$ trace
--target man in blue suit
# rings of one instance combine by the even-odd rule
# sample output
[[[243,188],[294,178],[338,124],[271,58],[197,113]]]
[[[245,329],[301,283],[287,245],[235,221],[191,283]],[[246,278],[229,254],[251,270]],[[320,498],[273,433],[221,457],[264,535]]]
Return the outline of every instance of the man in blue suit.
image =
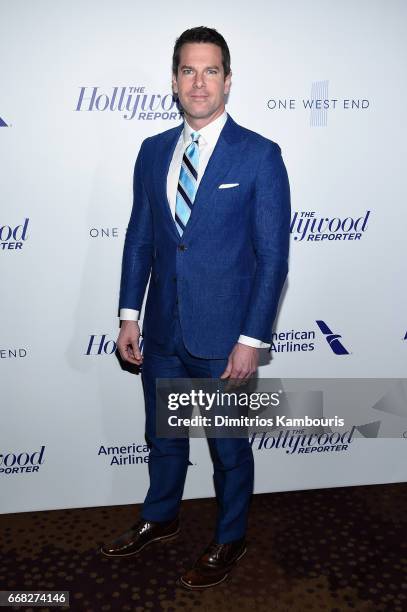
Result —
[[[237,124],[225,111],[225,98],[231,87],[230,53],[225,40],[215,29],[197,27],[186,31],[177,39],[173,53],[172,84],[184,114],[184,123],[143,141],[135,164],[134,181],[134,201],[124,246],[119,305],[121,327],[117,345],[123,360],[141,366],[146,408],[146,434],[150,447],[149,468],[150,486],[137,523],[118,538],[102,547],[102,552],[109,556],[125,556],[135,554],[152,542],[175,537],[179,531],[178,515],[188,464],[190,441],[186,438],[160,438],[155,435],[155,383],[157,378],[200,378],[245,379],[255,375],[259,349],[270,347],[272,326],[287,271],[290,213],[290,197],[287,173],[277,144]],[[214,482],[218,506],[217,524],[214,537],[193,566],[180,578],[184,587],[201,589],[221,583],[245,552],[248,508],[253,488],[253,454],[247,438],[212,438],[208,440],[214,467]],[[144,354],[139,350],[140,329],[137,323],[149,277],[150,281],[143,323]]]

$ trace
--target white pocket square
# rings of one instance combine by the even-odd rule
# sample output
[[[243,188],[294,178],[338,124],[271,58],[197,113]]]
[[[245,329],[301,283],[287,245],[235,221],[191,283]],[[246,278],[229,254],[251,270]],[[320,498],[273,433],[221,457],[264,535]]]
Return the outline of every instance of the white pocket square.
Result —
[[[229,184],[222,184],[217,188],[222,189],[231,188],[239,186],[239,183],[231,183]]]

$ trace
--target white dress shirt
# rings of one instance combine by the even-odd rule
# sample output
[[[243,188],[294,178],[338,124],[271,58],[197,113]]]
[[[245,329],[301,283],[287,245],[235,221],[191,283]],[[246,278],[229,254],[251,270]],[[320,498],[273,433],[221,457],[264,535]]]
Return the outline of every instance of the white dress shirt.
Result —
[[[186,148],[191,142],[191,134],[194,130],[184,119],[184,128],[176,145],[170,165],[167,177],[167,196],[173,218],[175,218],[176,197],[181,164],[184,152]],[[199,147],[199,159],[197,185],[198,187],[211,155],[214,149],[222,129],[227,119],[227,114],[225,110],[223,114],[207,125],[199,130],[200,135],[198,143]],[[270,344],[241,334],[237,342],[256,348],[269,348]],[[120,320],[139,320],[139,310],[124,308],[123,307],[120,311]]]

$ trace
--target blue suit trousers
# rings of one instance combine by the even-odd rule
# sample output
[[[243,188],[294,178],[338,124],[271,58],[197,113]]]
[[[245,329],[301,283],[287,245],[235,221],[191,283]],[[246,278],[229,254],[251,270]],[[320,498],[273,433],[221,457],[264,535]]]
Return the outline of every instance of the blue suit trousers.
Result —
[[[141,518],[152,521],[166,521],[177,517],[182,497],[189,460],[189,438],[159,438],[155,436],[156,422],[156,389],[155,384],[157,378],[218,378],[227,366],[227,359],[209,359],[196,357],[187,351],[183,341],[178,312],[175,312],[173,323],[171,354],[161,354],[146,338],[142,371],[142,375],[146,412],[146,436],[150,446],[149,465],[150,485],[141,512]],[[207,438],[214,469],[214,484],[218,506],[218,510],[215,539],[218,543],[226,543],[244,537],[246,532],[249,503],[253,491],[254,473],[253,453],[248,438]]]

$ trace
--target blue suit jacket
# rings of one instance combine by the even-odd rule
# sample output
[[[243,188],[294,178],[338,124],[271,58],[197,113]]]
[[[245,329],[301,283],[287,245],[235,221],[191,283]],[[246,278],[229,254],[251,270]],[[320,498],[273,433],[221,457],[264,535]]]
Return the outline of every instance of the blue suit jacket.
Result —
[[[280,148],[276,143],[240,126],[228,115],[197,191],[191,215],[182,238],[178,233],[167,199],[166,184],[170,162],[183,124],[143,141],[136,161],[134,175],[134,201],[124,245],[120,291],[119,308],[130,308],[140,310],[150,273],[151,277],[144,315],[143,332],[146,343],[150,341],[164,352],[171,344],[171,335],[177,299],[184,344],[193,355],[204,358],[226,358],[241,334],[269,342],[281,292],[288,270],[290,207],[289,183]],[[219,189],[221,183],[238,183],[238,187]]]

